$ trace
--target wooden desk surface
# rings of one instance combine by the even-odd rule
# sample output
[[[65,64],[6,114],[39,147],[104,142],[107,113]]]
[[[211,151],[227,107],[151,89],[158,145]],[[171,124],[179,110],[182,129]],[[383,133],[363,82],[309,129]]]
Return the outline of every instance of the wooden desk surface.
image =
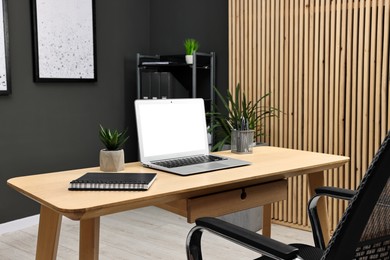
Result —
[[[131,209],[164,203],[192,197],[254,184],[262,183],[287,177],[316,172],[341,166],[349,161],[348,157],[302,151],[265,146],[255,147],[253,153],[240,155],[234,154],[229,151],[220,152],[219,154],[234,157],[252,162],[250,166],[241,167],[183,177],[142,167],[139,162],[126,164],[125,172],[158,172],[157,180],[148,191],[68,191],[68,186],[70,181],[79,177],[87,172],[99,171],[99,168],[90,168],[12,178],[7,182],[9,186],[28,197],[53,210],[71,219],[78,220],[92,218]]]

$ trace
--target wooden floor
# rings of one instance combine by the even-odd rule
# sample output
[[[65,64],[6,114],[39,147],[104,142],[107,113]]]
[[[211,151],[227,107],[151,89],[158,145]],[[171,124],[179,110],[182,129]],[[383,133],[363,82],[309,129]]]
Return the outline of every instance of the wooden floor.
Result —
[[[103,217],[101,219],[100,246],[100,259],[108,260],[135,259],[186,259],[185,246],[186,235],[193,225],[187,223],[184,218],[155,207],[148,207]],[[20,230],[0,235],[0,260],[25,260],[34,259],[37,233],[37,225]],[[204,244],[204,259],[252,259],[259,255],[212,235],[205,233],[203,238]],[[78,243],[79,227],[78,222],[63,218],[57,259],[72,260],[78,258]],[[288,243],[293,242],[300,242],[312,244],[311,233],[276,225],[272,225],[272,237],[280,241]]]

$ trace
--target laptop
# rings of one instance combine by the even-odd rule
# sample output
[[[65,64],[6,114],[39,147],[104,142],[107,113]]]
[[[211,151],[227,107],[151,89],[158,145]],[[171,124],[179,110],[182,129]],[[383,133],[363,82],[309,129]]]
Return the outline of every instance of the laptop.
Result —
[[[135,101],[135,107],[138,138],[140,157],[140,161],[144,166],[184,176],[194,174],[235,167],[249,165],[249,162],[226,157],[217,156],[209,154],[209,147],[204,104],[204,100],[199,98],[190,98],[186,99],[147,99]]]

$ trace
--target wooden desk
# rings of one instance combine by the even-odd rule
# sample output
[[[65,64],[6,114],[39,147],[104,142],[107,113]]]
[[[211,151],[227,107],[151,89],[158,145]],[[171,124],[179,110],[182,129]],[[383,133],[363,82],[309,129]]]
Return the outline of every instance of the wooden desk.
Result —
[[[341,166],[349,161],[348,157],[339,156],[263,146],[254,148],[253,154],[237,155],[228,151],[219,153],[224,155],[250,161],[253,165],[184,177],[157,171],[142,167],[139,162],[126,164],[125,172],[158,172],[157,180],[149,190],[144,192],[110,191],[67,191],[69,182],[90,171],[98,171],[98,167],[12,178],[7,184],[19,192],[41,204],[36,259],[43,260],[56,258],[62,215],[80,222],[80,259],[98,259],[99,247],[99,230],[100,216],[152,205],[160,206],[186,216],[190,222],[202,215],[219,215],[258,205],[264,205],[264,213],[265,221],[262,226],[269,235],[270,223],[270,203],[284,198],[285,187],[283,179],[288,177],[307,174],[311,193],[316,187],[324,185],[323,171]],[[208,203],[216,199],[223,198],[232,198],[227,210],[214,204],[213,207],[207,207]],[[324,201],[319,206],[319,212],[321,219],[327,221],[326,206]],[[243,197],[243,192],[250,195]],[[325,231],[330,229],[325,225]],[[205,204],[206,208],[200,206]]]

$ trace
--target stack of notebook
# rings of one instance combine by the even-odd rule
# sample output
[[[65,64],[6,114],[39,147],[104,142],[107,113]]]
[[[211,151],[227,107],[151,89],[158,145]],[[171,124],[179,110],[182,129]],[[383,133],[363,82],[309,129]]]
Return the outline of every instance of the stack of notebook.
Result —
[[[157,175],[154,173],[109,173],[93,172],[89,172],[77,179],[70,182],[68,190],[148,190],[155,180]]]

